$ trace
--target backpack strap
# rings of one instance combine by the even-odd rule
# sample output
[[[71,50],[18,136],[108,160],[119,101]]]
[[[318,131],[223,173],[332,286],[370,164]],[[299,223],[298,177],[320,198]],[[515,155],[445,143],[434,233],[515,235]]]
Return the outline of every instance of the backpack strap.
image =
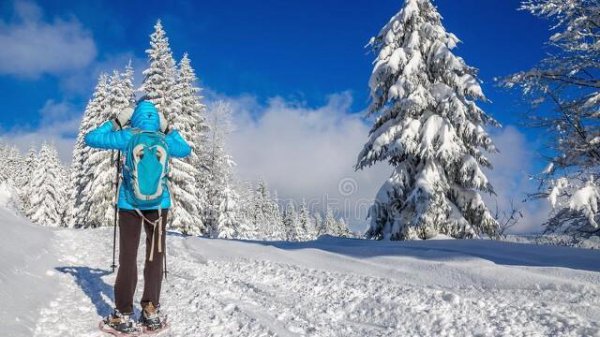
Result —
[[[139,209],[135,209],[136,213],[140,216],[141,220],[141,224],[143,228],[144,222],[147,222],[151,224],[153,228],[152,235],[152,240],[150,252],[149,261],[151,262],[153,261],[155,242],[155,235],[158,226],[158,251],[160,254],[163,250],[162,249],[162,210],[160,207],[158,210],[158,218],[154,221],[147,219]]]

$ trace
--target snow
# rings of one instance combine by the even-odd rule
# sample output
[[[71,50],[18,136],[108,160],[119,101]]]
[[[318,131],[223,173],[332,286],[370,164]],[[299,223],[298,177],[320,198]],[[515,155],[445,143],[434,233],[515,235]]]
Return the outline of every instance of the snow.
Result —
[[[52,299],[58,287],[57,279],[48,276],[56,264],[55,252],[50,249],[51,245],[56,242],[54,232],[49,229],[36,226],[17,216],[2,206],[0,210],[0,232],[0,285],[0,318],[3,336],[31,336],[36,324],[40,318],[40,309]],[[3,198],[10,194],[1,186],[0,193]],[[4,199],[0,203],[4,204]]]
[[[9,184],[3,181],[0,185],[0,207],[13,212],[18,212],[18,198],[17,191]]]
[[[600,192],[598,191],[598,187],[594,185],[592,180],[589,184],[575,192],[570,201],[570,208],[580,212],[587,216],[589,222],[595,229],[599,226],[594,219],[594,217],[598,212],[598,202],[600,198]]]
[[[594,336],[600,335],[600,252],[592,250],[500,242],[488,240],[446,240],[439,235],[434,241],[387,242],[337,238],[325,236],[315,242],[284,242],[242,241],[185,237],[170,231],[167,237],[169,277],[163,285],[162,305],[172,323],[172,328],[165,336]],[[110,272],[112,228],[51,230],[34,226],[1,208],[3,234],[0,239],[2,305],[0,311],[5,336],[102,336],[95,326],[101,315],[109,313],[113,304],[112,286],[115,275]]]

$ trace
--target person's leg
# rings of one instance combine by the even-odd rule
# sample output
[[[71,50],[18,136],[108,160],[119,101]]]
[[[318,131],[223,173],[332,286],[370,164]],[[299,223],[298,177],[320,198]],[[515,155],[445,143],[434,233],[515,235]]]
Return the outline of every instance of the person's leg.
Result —
[[[162,280],[163,276],[164,257],[166,246],[166,226],[168,209],[161,210],[162,218],[162,235],[160,235],[162,252],[159,252],[159,241],[158,228],[154,229],[151,223],[146,222],[144,227],[146,234],[146,257],[144,271],[144,289],[141,303],[142,307],[151,302],[155,306],[159,305]],[[158,219],[158,211],[146,211],[144,214],[148,220],[154,221]],[[152,261],[150,261],[150,256],[152,241],[154,239],[154,252]]]
[[[137,280],[137,252],[139,244],[141,232],[141,220],[135,211],[123,210],[119,210],[119,265],[114,290],[116,308],[119,312],[127,314],[133,313],[133,301]]]

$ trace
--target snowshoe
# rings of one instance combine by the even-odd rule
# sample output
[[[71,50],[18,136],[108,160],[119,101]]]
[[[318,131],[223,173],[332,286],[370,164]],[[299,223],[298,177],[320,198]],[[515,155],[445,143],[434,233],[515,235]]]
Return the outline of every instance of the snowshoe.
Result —
[[[108,317],[101,321],[99,327],[101,331],[111,334],[115,336],[137,336],[141,335],[142,331],[136,326],[135,321],[131,318],[132,314],[123,314],[116,310],[110,315]]]
[[[162,319],[159,307],[155,306],[151,302],[144,305],[139,321],[142,326],[142,331],[144,334],[149,333],[157,333],[163,330],[167,327],[166,319]]]

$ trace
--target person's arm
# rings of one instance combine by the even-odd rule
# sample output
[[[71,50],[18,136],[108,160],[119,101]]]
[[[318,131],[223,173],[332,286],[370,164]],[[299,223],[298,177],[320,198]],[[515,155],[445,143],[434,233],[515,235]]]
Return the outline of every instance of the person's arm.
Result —
[[[175,158],[183,158],[188,156],[191,152],[191,147],[187,143],[181,136],[177,130],[173,130],[169,132],[165,139],[168,147],[169,155]]]
[[[84,139],[87,145],[94,148],[118,150],[124,150],[128,143],[131,134],[127,131],[121,130],[114,130],[116,124],[112,121],[107,121],[97,128],[87,133]]]

